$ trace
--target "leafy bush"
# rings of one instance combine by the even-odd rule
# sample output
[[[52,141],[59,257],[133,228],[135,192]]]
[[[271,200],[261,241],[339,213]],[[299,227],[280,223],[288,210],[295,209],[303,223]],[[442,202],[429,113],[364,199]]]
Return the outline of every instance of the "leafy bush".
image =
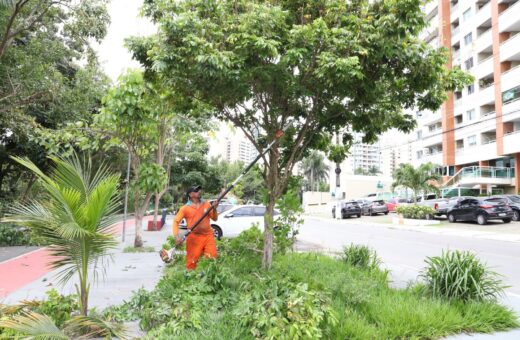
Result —
[[[0,223],[0,246],[17,246],[28,245],[31,243],[30,239],[30,235],[29,231],[26,231],[21,228],[15,226],[10,224]]]
[[[62,295],[58,293],[54,288],[46,292],[47,299],[41,302],[38,307],[35,308],[35,311],[45,315],[49,317],[55,324],[59,328],[63,327],[66,321],[70,319],[73,312],[79,311],[79,306],[77,302],[77,295]]]
[[[301,215],[303,213],[303,209],[301,206],[298,192],[290,190],[277,201],[276,207],[280,211],[280,215],[274,221],[276,227],[274,231],[275,245],[274,251],[278,253],[285,254],[287,251],[292,249],[296,241],[296,237],[300,226],[303,222]]]
[[[381,263],[380,259],[377,257],[377,253],[375,251],[364,245],[358,245],[352,244],[347,247],[343,247],[343,253],[341,256],[342,260],[352,266],[361,268],[370,269],[378,268]]]
[[[395,209],[397,214],[402,214],[404,218],[417,219],[429,219],[433,217],[437,212],[432,208],[427,206],[411,205],[406,206],[399,206]]]
[[[494,300],[502,294],[505,287],[500,279],[498,274],[492,271],[487,267],[471,252],[462,252],[457,250],[444,252],[441,256],[429,257],[425,260],[427,266],[420,275],[426,282],[425,290],[434,297],[446,298],[451,300],[472,301],[481,301]]]

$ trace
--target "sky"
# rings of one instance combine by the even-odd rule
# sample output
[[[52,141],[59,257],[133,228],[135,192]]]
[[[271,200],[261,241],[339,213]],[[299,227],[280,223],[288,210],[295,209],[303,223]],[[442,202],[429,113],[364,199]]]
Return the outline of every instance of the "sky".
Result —
[[[147,19],[139,16],[139,10],[142,5],[143,0],[111,0],[108,6],[108,10],[111,17],[111,22],[106,36],[103,42],[94,46],[98,54],[99,60],[106,74],[115,82],[120,74],[127,68],[139,68],[139,63],[132,59],[131,55],[124,46],[124,39],[131,36],[145,36],[153,34],[156,30],[153,24]]]

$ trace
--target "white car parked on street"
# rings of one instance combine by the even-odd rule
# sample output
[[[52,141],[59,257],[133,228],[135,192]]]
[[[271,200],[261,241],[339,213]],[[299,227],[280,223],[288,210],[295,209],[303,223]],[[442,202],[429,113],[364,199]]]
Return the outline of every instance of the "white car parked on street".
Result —
[[[250,228],[256,223],[257,223],[260,229],[263,230],[266,207],[262,205],[237,205],[235,206],[226,206],[224,211],[219,212],[219,216],[217,221],[211,221],[211,227],[213,228],[215,237],[220,240],[223,237],[237,237],[241,232]],[[184,218],[180,225],[180,229],[186,229],[186,223]],[[279,215],[279,211],[275,210],[274,215],[275,216]]]
[[[259,228],[263,231],[264,221],[264,216],[266,209],[266,207],[262,205],[238,205],[218,215],[219,216],[218,221],[212,223],[215,224],[221,229],[223,237],[236,237],[243,231],[251,228],[254,223],[258,224]],[[279,212],[275,210],[274,216],[278,216]]]

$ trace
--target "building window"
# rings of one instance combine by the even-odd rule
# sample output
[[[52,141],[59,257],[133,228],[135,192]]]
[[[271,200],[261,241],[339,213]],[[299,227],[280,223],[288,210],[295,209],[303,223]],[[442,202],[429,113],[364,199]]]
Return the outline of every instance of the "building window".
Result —
[[[417,159],[421,159],[423,156],[423,151],[421,150],[419,151],[417,151]]]
[[[502,93],[502,97],[503,103],[504,104],[514,101],[520,98],[520,86],[518,86],[514,88],[506,91]]]
[[[474,64],[473,59],[473,57],[472,57],[468,59],[464,62],[466,70],[468,70],[472,68],[473,68]]]
[[[422,130],[418,130],[420,131],[417,131],[417,139],[420,140],[422,139]]]
[[[474,109],[467,111],[467,120],[470,121],[475,119],[476,117],[476,113],[475,109]]]
[[[470,84],[472,85],[467,86],[467,94],[470,95],[474,93],[475,91],[475,89],[474,84]]]
[[[468,146],[476,146],[477,142],[476,141],[476,135],[471,135],[473,136],[469,136],[467,140],[468,142]]]
[[[467,21],[468,19],[472,17],[473,13],[472,9],[470,8],[468,8],[465,12],[464,10],[463,17],[463,21]]]
[[[468,44],[472,43],[472,33],[470,33],[465,36],[464,37],[464,44],[466,45],[470,45]]]

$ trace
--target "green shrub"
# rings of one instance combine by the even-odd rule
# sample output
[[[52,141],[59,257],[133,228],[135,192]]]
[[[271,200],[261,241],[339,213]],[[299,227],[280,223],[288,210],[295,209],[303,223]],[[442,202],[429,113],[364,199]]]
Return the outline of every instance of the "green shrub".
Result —
[[[342,260],[351,266],[368,269],[378,268],[381,263],[380,259],[377,256],[376,252],[365,245],[359,245],[351,244],[347,247],[343,247],[343,253],[341,256]]]
[[[296,237],[299,231],[299,228],[303,222],[301,215],[303,213],[298,192],[290,190],[276,202],[276,208],[280,211],[280,215],[276,217],[274,222],[276,227],[274,231],[275,245],[274,252],[276,253],[285,254],[288,250],[292,250],[296,241]]]
[[[500,279],[498,274],[492,271],[486,266],[471,252],[462,252],[457,250],[444,252],[441,256],[429,257],[425,260],[427,266],[420,275],[426,282],[425,290],[434,297],[446,298],[451,300],[472,301],[481,301],[494,300],[502,294],[505,287]]]
[[[395,209],[397,214],[402,214],[404,218],[417,219],[431,219],[437,212],[432,208],[427,206],[411,205],[407,206],[399,206]]]
[[[62,295],[58,293],[54,288],[46,292],[47,299],[41,302],[38,307],[36,307],[35,311],[48,316],[53,320],[57,327],[61,329],[64,325],[66,321],[70,319],[73,312],[79,311],[79,306],[77,302],[77,295]]]
[[[10,224],[0,223],[0,246],[19,246],[28,245],[31,243],[30,238],[30,234],[28,230],[23,230],[23,229]]]

